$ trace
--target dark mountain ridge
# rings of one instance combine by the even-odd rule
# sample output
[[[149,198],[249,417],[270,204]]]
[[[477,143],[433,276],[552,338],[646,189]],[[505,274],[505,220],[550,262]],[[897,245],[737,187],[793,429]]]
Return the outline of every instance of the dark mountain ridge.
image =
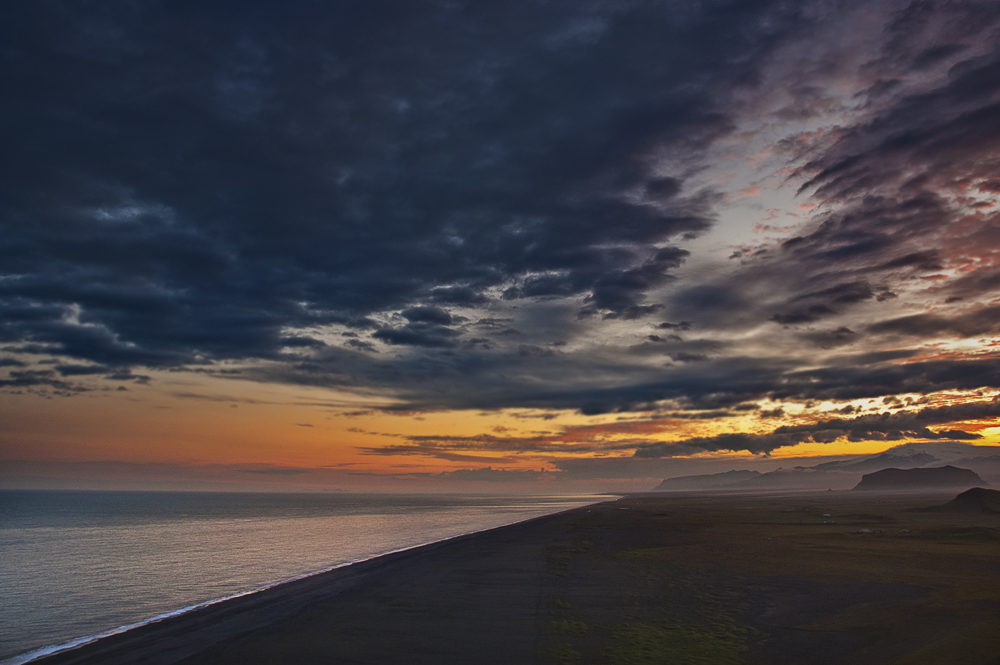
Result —
[[[962,493],[946,504],[936,509],[940,511],[982,514],[1000,514],[1000,491],[981,487],[975,487]]]
[[[915,512],[934,513],[950,513],[970,515],[1000,515],[1000,491],[981,487],[975,487],[962,492],[946,504],[919,508],[909,509]]]
[[[1000,446],[980,446],[954,441],[900,444],[878,454],[866,456],[857,456],[813,465],[774,469],[766,472],[743,470],[667,478],[651,491],[757,491],[811,489],[850,489],[859,483],[863,474],[887,468],[905,469],[948,464],[970,469],[985,481],[985,485],[1000,483]]]
[[[889,468],[863,475],[861,481],[852,489],[860,491],[888,491],[915,490],[982,486],[986,484],[979,475],[970,470],[947,465],[940,467],[904,469]]]
[[[660,484],[653,488],[653,491],[688,490],[710,489],[719,488],[760,476],[761,472],[750,470],[733,470],[722,473],[685,476],[663,480]]]

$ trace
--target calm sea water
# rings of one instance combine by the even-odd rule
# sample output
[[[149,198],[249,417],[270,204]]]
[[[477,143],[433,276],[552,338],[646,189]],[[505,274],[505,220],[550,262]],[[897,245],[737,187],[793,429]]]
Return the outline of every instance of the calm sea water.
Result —
[[[166,493],[162,492],[0,491],[0,662],[24,662],[26,652],[85,636],[90,636],[176,610],[390,551],[506,524],[598,501],[597,497],[496,497],[443,495]]]

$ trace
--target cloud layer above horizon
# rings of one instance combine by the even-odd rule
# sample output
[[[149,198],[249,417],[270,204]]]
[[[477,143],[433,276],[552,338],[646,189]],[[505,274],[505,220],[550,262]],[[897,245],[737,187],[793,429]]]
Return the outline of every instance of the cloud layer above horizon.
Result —
[[[1000,300],[1000,5],[994,2],[650,2],[645,0],[482,3],[365,0],[328,3],[19,2],[0,9],[5,103],[0,111],[4,148],[0,155],[0,390],[69,394],[105,381],[144,381],[151,370],[195,371],[267,382],[335,388],[392,399],[395,409],[552,409],[594,414],[635,411],[735,415],[761,402],[833,402],[1000,387]],[[698,441],[696,449],[772,450],[778,440]],[[672,455],[639,441],[638,456]],[[768,435],[801,440],[806,429]]]

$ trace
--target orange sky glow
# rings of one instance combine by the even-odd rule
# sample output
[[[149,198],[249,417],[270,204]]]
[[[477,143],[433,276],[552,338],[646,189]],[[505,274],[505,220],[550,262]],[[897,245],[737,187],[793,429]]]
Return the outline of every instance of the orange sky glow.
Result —
[[[747,6],[729,15],[628,2],[532,10],[508,23],[485,11],[426,8],[427,16],[383,16],[347,36],[340,5],[289,10],[260,23],[185,31],[183,44],[145,20],[63,18],[60,29],[18,32],[16,76],[9,78],[0,224],[0,487],[119,487],[169,489],[590,492],[650,489],[660,478],[814,465],[914,445],[960,461],[974,445],[988,458],[1000,440],[1000,151],[996,128],[998,52],[992,20],[960,3],[880,4]],[[196,12],[183,19],[214,26],[217,18]]]

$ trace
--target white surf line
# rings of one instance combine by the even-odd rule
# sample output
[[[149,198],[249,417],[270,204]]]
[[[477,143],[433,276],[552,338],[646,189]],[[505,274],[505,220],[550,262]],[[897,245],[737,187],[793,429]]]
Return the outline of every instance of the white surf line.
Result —
[[[157,615],[153,617],[98,633],[73,639],[59,644],[41,647],[1,661],[0,665],[22,665],[44,657],[71,650],[97,641],[109,637],[218,604],[226,601],[251,595],[284,584],[297,581],[382,557],[452,540],[460,537],[478,534],[519,524],[543,517],[547,517],[602,502],[596,501],[592,503],[587,503],[551,513],[547,513],[473,531],[461,533],[431,541],[379,553],[266,584],[253,589],[206,601]]]

